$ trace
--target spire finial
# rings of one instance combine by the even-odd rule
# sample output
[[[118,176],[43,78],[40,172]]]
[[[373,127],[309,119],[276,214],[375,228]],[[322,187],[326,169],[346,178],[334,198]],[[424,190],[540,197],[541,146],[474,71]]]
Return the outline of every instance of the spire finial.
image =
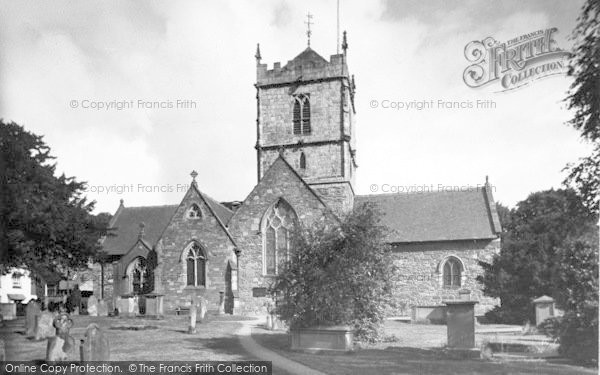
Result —
[[[346,50],[348,49],[347,37],[347,33],[345,30],[343,33],[343,38],[342,45],[343,53],[346,54]]]
[[[261,44],[257,43],[257,47],[255,57],[258,65],[260,62],[262,57],[261,56],[260,49],[260,45]]]
[[[198,177],[198,173],[194,170],[190,173],[190,177],[191,176],[193,180],[192,179],[192,183],[195,187],[197,185],[196,180],[197,175]]]
[[[311,22],[313,15],[309,13],[307,13],[307,21],[303,22],[307,25],[307,29],[306,33],[307,37],[307,42],[309,48],[310,46],[310,40],[312,33],[311,28],[311,24],[312,26],[313,22]]]

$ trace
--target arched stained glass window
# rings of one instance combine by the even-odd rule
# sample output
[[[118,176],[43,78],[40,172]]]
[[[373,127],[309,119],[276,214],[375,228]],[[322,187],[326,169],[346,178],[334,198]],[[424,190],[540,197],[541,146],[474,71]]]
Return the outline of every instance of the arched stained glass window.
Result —
[[[443,268],[443,286],[446,288],[457,288],[461,286],[462,266],[461,262],[455,257],[450,257],[445,261]]]
[[[297,222],[297,216],[289,204],[282,200],[280,200],[268,210],[265,216],[263,224],[264,247],[263,256],[263,273],[266,275],[276,275],[282,263],[288,259],[291,242],[290,236]]]
[[[194,243],[187,252],[186,257],[186,266],[187,286],[206,286],[206,258],[201,248],[198,244]]]

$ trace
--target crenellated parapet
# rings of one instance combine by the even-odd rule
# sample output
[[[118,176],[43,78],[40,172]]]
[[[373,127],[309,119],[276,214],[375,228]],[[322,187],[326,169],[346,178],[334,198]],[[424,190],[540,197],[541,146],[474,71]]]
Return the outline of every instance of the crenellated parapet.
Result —
[[[299,55],[282,67],[280,62],[275,62],[272,69],[268,69],[268,64],[261,64],[259,59],[257,59],[257,86],[261,87],[268,86],[292,84],[299,81],[303,82],[322,81],[337,79],[349,78],[348,68],[346,62],[346,58],[344,54],[339,54],[331,55],[329,61],[326,60],[309,47]]]

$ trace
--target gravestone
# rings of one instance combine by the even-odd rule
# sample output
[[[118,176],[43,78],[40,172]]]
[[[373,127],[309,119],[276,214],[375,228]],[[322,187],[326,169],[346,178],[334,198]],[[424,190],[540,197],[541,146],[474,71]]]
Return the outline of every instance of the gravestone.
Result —
[[[135,297],[130,298],[130,315],[135,317],[140,315],[139,304],[139,297],[137,296],[133,296]]]
[[[164,295],[155,293],[150,293],[145,295],[146,301],[146,309],[145,316],[150,317],[160,318],[164,315],[163,300]]]
[[[9,303],[0,303],[0,313],[3,317],[3,320],[11,320],[16,319],[16,304],[11,302]]]
[[[207,310],[207,300],[204,298],[200,298],[199,303],[199,316],[200,320],[204,320]]]
[[[40,340],[55,336],[55,329],[53,325],[54,316],[55,315],[47,311],[44,311],[37,315],[35,319],[35,323],[34,336],[35,340]]]
[[[110,355],[109,342],[104,332],[97,324],[93,323],[86,328],[85,339],[81,341],[80,352],[80,361],[110,361]]]
[[[220,297],[218,309],[218,314],[221,315],[225,313],[225,303],[224,292],[219,292]]]
[[[36,318],[41,312],[40,306],[37,302],[32,300],[27,305],[26,309],[25,330],[25,335],[28,337],[33,337],[35,333],[35,322]]]
[[[108,316],[108,312],[109,310],[106,301],[101,299],[101,300],[98,301],[97,310],[97,316],[104,317]]]
[[[93,295],[88,298],[87,305],[87,311],[89,316],[98,316],[98,302],[97,298]]]
[[[130,307],[130,299],[128,298],[121,298],[117,299],[116,309],[118,312],[119,316],[127,316],[129,315]]]
[[[56,330],[56,336],[48,339],[46,354],[46,361],[67,361],[65,360],[75,361],[78,359],[80,351],[74,339],[70,334],[70,329],[73,325],[73,322],[70,318],[69,314],[62,313],[54,319],[53,324]]]
[[[196,333],[196,326],[197,312],[197,308],[196,304],[194,300],[192,300],[192,304],[190,307],[190,325],[188,329],[188,333],[192,334]]]
[[[456,300],[452,301],[445,301],[447,308],[447,343],[448,349],[453,350],[455,354],[462,358],[478,358],[480,354],[479,350],[475,348],[475,323],[474,306],[479,301],[467,300]]]
[[[535,307],[535,314],[536,318],[535,323],[536,325],[540,325],[543,321],[547,319],[555,316],[554,300],[551,296],[544,295],[532,301]]]

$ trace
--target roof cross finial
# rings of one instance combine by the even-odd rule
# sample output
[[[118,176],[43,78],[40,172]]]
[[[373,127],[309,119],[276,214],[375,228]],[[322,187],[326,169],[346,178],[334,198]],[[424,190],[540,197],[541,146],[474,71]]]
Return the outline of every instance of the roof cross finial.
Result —
[[[196,178],[198,175],[198,174],[194,169],[190,174],[190,175],[192,178],[193,179],[192,182],[193,185],[196,185]]]
[[[307,37],[308,47],[310,47],[310,40],[312,33],[311,29],[311,25],[313,25],[313,22],[311,22],[313,15],[309,13],[307,13],[307,21],[303,22],[307,25],[307,29],[306,33]]]

